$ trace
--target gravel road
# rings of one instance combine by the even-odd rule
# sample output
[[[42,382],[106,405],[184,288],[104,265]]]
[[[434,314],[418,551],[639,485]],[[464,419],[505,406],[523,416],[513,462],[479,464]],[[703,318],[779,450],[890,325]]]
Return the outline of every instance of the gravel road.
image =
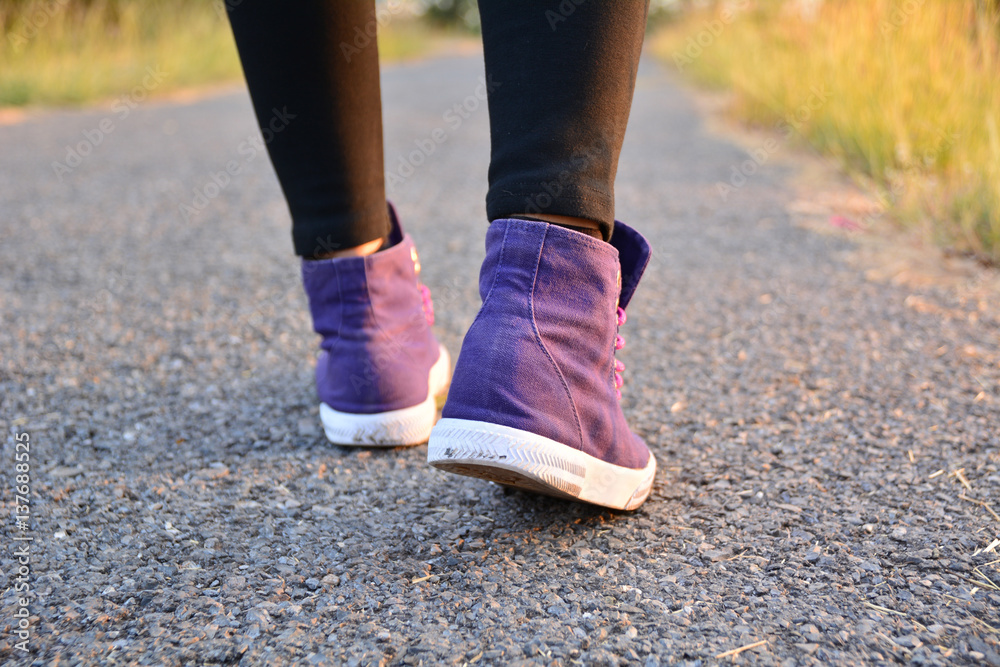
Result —
[[[243,91],[187,102],[145,102],[137,95],[105,109],[51,113],[0,128],[0,421],[4,431],[0,660],[5,664],[308,665],[929,664],[1000,665],[1000,547],[990,548],[1000,530],[1000,466],[998,301],[980,277],[960,289],[871,281],[849,257],[854,240],[804,229],[792,219],[794,161],[773,159],[753,167],[747,148],[708,130],[692,98],[649,62],[642,69],[619,177],[618,216],[648,234],[656,253],[625,326],[625,412],[661,462],[653,496],[637,513],[621,514],[516,492],[427,468],[425,447],[385,451],[333,448],[322,438],[310,375],[316,346],[291,249],[287,213]],[[439,337],[455,354],[479,304],[475,283],[483,249],[488,130],[479,59],[448,57],[388,68],[383,76],[390,193],[421,249],[424,278],[435,294]],[[17,442],[29,445],[30,519],[18,527],[15,494]],[[30,616],[28,640],[18,638],[18,614]],[[723,196],[717,183],[741,183]]]

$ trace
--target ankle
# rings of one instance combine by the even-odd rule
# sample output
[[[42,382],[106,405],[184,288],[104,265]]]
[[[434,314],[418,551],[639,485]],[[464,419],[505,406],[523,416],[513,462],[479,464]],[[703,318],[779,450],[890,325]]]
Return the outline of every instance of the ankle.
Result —
[[[328,251],[318,253],[306,258],[310,260],[319,260],[334,259],[348,257],[361,257],[371,255],[387,246],[388,237],[383,237],[354,247]]]
[[[596,221],[584,218],[552,214],[537,214],[533,215],[523,214],[516,214],[512,217],[536,221],[545,222],[569,229],[592,237],[604,241],[608,240],[605,236],[600,224]]]

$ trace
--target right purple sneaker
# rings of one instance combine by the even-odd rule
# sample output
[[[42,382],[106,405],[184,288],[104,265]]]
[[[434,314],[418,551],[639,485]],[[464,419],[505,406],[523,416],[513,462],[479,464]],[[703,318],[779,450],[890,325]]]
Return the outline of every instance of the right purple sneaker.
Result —
[[[650,246],[639,233],[617,221],[610,244],[559,226],[516,219],[494,220],[487,233],[487,251],[480,275],[481,309],[464,340],[442,417],[432,431],[428,445],[428,462],[439,469],[616,509],[634,510],[649,496],[657,463],[645,443],[630,431],[620,405],[621,367],[613,353],[624,344],[616,329],[624,322],[624,311],[650,258]]]

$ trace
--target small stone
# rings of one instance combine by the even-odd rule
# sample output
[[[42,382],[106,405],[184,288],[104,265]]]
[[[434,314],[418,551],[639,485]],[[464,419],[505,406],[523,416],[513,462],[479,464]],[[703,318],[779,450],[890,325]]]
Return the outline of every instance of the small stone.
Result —
[[[307,578],[304,583],[307,588],[312,591],[316,590],[320,587],[321,583],[318,579],[314,578]]]
[[[907,529],[904,527],[897,527],[892,530],[891,535],[890,535],[892,539],[897,541],[904,542],[907,534]]]
[[[946,631],[945,627],[939,624],[931,624],[927,629],[931,634],[937,637],[943,635]]]
[[[318,429],[313,418],[303,418],[298,421],[297,426],[297,432],[300,437],[312,437],[318,435]]]

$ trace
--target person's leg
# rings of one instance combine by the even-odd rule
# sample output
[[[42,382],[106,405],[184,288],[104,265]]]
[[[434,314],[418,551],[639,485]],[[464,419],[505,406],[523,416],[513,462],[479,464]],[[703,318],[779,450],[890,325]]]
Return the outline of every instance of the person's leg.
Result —
[[[338,444],[373,446],[411,445],[426,441],[436,416],[435,397],[446,388],[451,364],[446,350],[438,344],[431,329],[433,312],[428,289],[420,284],[416,248],[385,201],[379,71],[374,0],[228,0],[227,8],[258,120],[292,215],[295,252],[302,256],[302,275],[315,331],[321,335],[322,352],[315,368],[321,418],[327,438]],[[359,33],[370,37],[370,43],[359,48],[355,41]]]
[[[429,441],[428,461],[439,469],[619,509],[634,509],[649,496],[657,464],[645,443],[630,431],[620,404],[623,366],[613,355],[624,343],[617,333],[651,252],[643,236],[614,219],[614,178],[629,111],[645,24],[646,2],[544,2],[528,0],[480,0],[488,82],[492,141],[486,256],[479,279],[483,306],[465,338],[446,405]]]
[[[610,240],[614,219],[614,180],[631,104],[648,8],[647,0],[575,3],[529,0],[480,0],[485,62],[490,89],[489,98],[492,149],[487,206],[489,220],[526,216],[563,225],[599,228],[605,240]]]
[[[305,257],[331,257],[334,253],[363,254],[376,250],[390,231],[385,199],[379,63],[375,37],[363,48],[355,48],[356,28],[367,36],[375,33],[375,0],[296,0],[292,3],[273,0],[228,0],[227,9],[258,121],[292,216],[295,253]]]

